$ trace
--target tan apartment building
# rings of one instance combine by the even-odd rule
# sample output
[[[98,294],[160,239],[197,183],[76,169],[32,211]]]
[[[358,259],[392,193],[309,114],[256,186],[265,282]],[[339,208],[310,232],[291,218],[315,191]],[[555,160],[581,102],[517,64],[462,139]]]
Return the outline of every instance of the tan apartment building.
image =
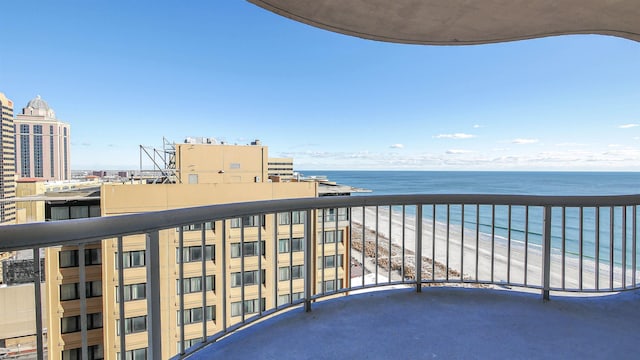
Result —
[[[228,326],[242,321],[243,315],[249,317],[263,309],[268,309],[302,298],[304,290],[304,213],[285,213],[225,220],[224,238],[222,221],[190,225],[183,228],[183,254],[179,253],[180,228],[160,231],[160,297],[162,332],[162,358],[168,358],[180,352],[180,323],[184,322],[186,348],[201,340],[203,331],[202,318],[207,318],[207,335],[222,331],[222,302],[226,302]],[[65,247],[47,250],[48,301],[49,305],[48,352],[50,359],[79,359],[81,343],[80,321],[85,318],[90,359],[114,358],[120,353],[119,322],[125,321],[126,350],[128,359],[144,359],[147,354],[146,239],[143,235],[126,237],[123,242],[125,319],[119,319],[117,255],[117,243],[115,239],[84,247],[85,268],[81,271],[78,247]],[[167,184],[104,184],[101,189],[100,209],[102,216],[109,216],[205,205],[290,198],[313,197],[318,196],[318,184],[311,182],[275,182],[267,180],[268,148],[260,145],[242,145],[176,144],[176,170],[183,183]],[[315,241],[317,254],[323,254],[326,259],[318,258],[317,273],[316,290],[340,288],[348,277],[348,261],[340,260],[348,250],[340,239],[346,239],[348,228],[342,224],[339,231],[335,231],[335,217],[327,214],[324,227],[317,220],[313,222],[314,233],[328,244]],[[226,299],[222,297],[222,256],[226,263]],[[183,289],[179,287],[178,278],[180,261],[184,268]],[[184,312],[180,315],[179,294],[184,291]],[[202,289],[206,292],[206,312],[202,311]],[[202,260],[204,256],[206,265],[204,285],[202,279]],[[200,250],[203,233],[205,238],[205,254]],[[222,241],[227,249],[226,254],[222,253]],[[313,219],[323,219],[314,212]],[[81,278],[86,283],[82,291]],[[326,237],[317,232],[326,231]]]
[[[23,108],[22,113],[17,115],[14,121],[15,125],[16,172],[18,176],[28,178],[32,177],[50,180],[71,180],[70,155],[71,150],[70,125],[56,118],[55,112],[39,95],[28,102],[27,106]]]
[[[16,173],[15,164],[14,127],[13,110],[14,108],[13,101],[7,98],[4,93],[0,93],[0,108],[1,112],[0,123],[0,216],[0,225],[5,224],[11,224],[15,223],[16,215],[16,210],[15,203],[11,199],[15,198],[16,185],[15,180]]]

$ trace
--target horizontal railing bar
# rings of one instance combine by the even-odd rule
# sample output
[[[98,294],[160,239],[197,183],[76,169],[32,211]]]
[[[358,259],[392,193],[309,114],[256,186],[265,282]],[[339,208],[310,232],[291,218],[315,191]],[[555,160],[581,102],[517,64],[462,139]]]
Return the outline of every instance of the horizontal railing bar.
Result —
[[[42,247],[87,243],[103,239],[145,233],[156,230],[210,221],[222,220],[262,213],[269,213],[315,209],[350,207],[399,205],[479,204],[537,206],[595,207],[636,205],[640,203],[640,195],[592,196],[549,196],[515,195],[463,194],[417,194],[415,195],[393,195],[342,197],[327,197],[272,200],[214,205],[103,217],[11,225],[0,227],[0,251],[10,251]]]

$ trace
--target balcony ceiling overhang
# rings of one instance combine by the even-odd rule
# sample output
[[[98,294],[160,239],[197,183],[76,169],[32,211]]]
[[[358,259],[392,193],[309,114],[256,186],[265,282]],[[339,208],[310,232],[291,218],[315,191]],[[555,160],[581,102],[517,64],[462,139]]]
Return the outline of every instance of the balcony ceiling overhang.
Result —
[[[401,43],[437,45],[463,45],[493,43],[569,34],[597,34],[616,36],[640,42],[640,2],[636,0],[427,0],[248,0],[256,5],[288,18],[331,31],[372,40]]]

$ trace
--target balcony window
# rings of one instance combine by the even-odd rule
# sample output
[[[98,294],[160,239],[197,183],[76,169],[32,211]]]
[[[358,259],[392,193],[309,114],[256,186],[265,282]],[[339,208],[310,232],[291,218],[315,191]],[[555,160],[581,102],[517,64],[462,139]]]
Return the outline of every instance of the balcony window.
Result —
[[[79,250],[75,249],[76,250],[66,250],[60,251],[59,256],[59,260],[60,268],[79,267]],[[101,264],[101,248],[95,248],[93,249],[85,249],[85,266],[96,265]]]
[[[282,306],[280,305],[288,304],[290,301],[290,296],[289,294],[285,294],[283,295],[279,295],[278,298],[277,302],[277,306]],[[292,294],[292,301],[295,302],[296,301],[304,298],[304,292],[297,292]]]
[[[147,348],[139,348],[141,349],[137,349],[126,351],[125,355],[125,359],[128,360],[146,360],[147,358]],[[118,351],[117,356],[117,358],[120,359],[120,354]]]
[[[318,242],[320,243],[324,242],[324,244],[331,244],[336,242],[336,240],[340,243],[344,242],[343,241],[343,235],[342,231],[331,230],[329,231],[324,231],[323,236],[318,238]]]
[[[138,250],[136,251],[129,251],[123,252],[123,262],[124,268],[144,267],[146,265],[145,256],[145,250]],[[115,256],[115,268],[118,269],[118,254],[116,251]]]
[[[80,299],[79,283],[72,283],[68,284],[64,284],[60,285],[60,301],[73,300]],[[90,298],[95,297],[102,296],[102,283],[99,279],[98,281],[94,281],[86,282],[86,298]]]
[[[265,298],[262,298],[260,302],[258,299],[248,300],[244,300],[244,314],[249,314],[258,313],[258,306],[261,306],[261,311],[265,311]],[[231,316],[233,317],[242,315],[243,309],[242,302],[241,301],[237,302],[233,302],[231,305]]]
[[[88,360],[100,360],[104,359],[104,353],[102,344],[93,345],[88,347]],[[62,360],[78,360],[82,359],[82,348],[75,348],[73,349],[63,350],[61,355]]]
[[[241,272],[236,272],[231,274],[231,286],[234,287],[257,285],[259,280],[259,275],[258,270],[251,271],[244,271],[244,285],[242,281],[243,277]],[[261,281],[264,286],[265,284],[265,270],[263,269],[261,273]]]
[[[293,252],[297,252],[304,251],[304,238],[292,238],[291,241],[291,249]],[[290,251],[289,246],[289,239],[287,238],[285,239],[279,239],[278,244],[278,249],[279,253],[287,253]]]
[[[146,298],[146,283],[140,283],[136,284],[130,284],[124,286],[124,301],[132,301],[144,299]],[[116,286],[116,302],[119,302],[119,286]]]
[[[135,333],[142,332],[147,330],[147,316],[145,315],[143,316],[133,317],[125,319],[125,334]],[[120,326],[119,324],[120,320],[116,320],[116,327],[118,337],[120,334]]]
[[[198,276],[199,277],[183,278],[183,289],[185,294],[191,293],[202,292],[202,277]],[[215,291],[215,275],[207,275],[206,278],[206,291]],[[180,280],[178,279],[176,283],[177,294],[180,294]]]
[[[247,257],[254,256],[258,256],[259,251],[263,257],[265,254],[265,242],[261,240],[261,249],[259,249],[257,240],[252,242],[244,242],[244,244],[238,243],[231,243],[231,258],[237,258],[243,256]],[[241,251],[242,248],[245,251]]]
[[[281,267],[277,270],[279,270],[279,281],[283,281],[293,279],[293,280],[298,279],[303,279],[304,277],[304,265],[295,265],[291,267]]]
[[[259,227],[260,215],[255,215],[253,216],[248,216],[240,218],[235,218],[230,220],[230,224],[231,228],[250,227]],[[262,215],[262,226],[266,225],[265,224],[265,217],[266,216]]]
[[[195,307],[197,308],[185,309],[182,317],[185,325],[190,324],[197,323],[201,323],[203,320],[203,316],[202,307]],[[215,321],[215,306],[206,306],[206,321]],[[181,325],[180,311],[178,309],[177,314],[177,324]]]
[[[61,332],[63,334],[81,331],[81,319],[79,314],[78,316],[64,317],[61,320]],[[86,314],[87,326],[87,330],[97,329],[103,327],[102,318],[102,313],[96,313],[92,314]]]
[[[338,221],[345,221],[349,220],[349,213],[347,208],[340,208],[338,209],[333,208],[329,209],[325,209],[321,211],[318,215],[319,221],[330,222],[336,222],[336,215]]]
[[[202,261],[202,246],[190,246],[188,247],[183,247],[183,254],[182,259],[185,263]],[[215,260],[215,256],[214,245],[205,245],[205,260]],[[180,264],[179,248],[176,248],[176,262]]]
[[[334,255],[324,256],[324,262],[322,258],[323,257],[318,257],[318,267],[319,269],[326,268],[332,268],[336,267],[336,256]],[[338,260],[337,265],[338,267],[342,267],[343,263],[343,255],[338,255],[337,260]]]
[[[338,279],[337,286],[336,288],[336,283],[335,279],[333,280],[329,280],[325,281],[322,283],[318,283],[319,286],[322,285],[322,292],[330,292],[338,290],[342,288],[342,279]]]
[[[305,212],[303,211],[296,211],[292,212],[280,213],[278,215],[278,224],[280,225],[299,224],[304,224],[305,216]]]

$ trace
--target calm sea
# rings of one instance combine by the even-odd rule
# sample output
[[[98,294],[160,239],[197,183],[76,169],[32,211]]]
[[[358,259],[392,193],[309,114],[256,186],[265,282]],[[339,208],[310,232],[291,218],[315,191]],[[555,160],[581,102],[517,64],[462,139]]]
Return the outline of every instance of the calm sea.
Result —
[[[353,195],[422,194],[499,194],[522,195],[617,195],[640,194],[640,173],[630,172],[480,172],[458,171],[300,171],[304,176],[323,175],[338,183],[372,190],[373,192]],[[496,207],[495,220],[492,220],[491,206],[480,208],[480,231],[490,234],[492,230],[491,221],[495,222],[496,236],[506,239],[511,228],[510,237],[517,241],[524,241],[525,237],[533,244],[540,244],[542,240],[542,208],[530,208],[528,227],[525,227],[525,209],[521,207],[512,207],[511,222],[509,227],[508,207],[502,206]],[[610,239],[613,238],[614,248],[614,262],[619,263],[623,247],[631,257],[630,239],[623,243],[623,238],[619,229],[610,234],[610,219],[613,218],[614,224],[621,224],[623,208],[617,208],[611,218],[608,209],[602,209],[600,215],[600,257],[608,261]],[[570,253],[579,254],[579,209],[567,209],[566,215],[565,241],[562,237],[562,229],[559,224],[552,228],[552,248],[559,249],[564,245]],[[595,257],[596,230],[595,225],[595,209],[585,209],[583,215],[585,225],[582,230],[583,242],[583,254],[587,257]],[[452,206],[447,213],[446,206],[438,206],[436,210],[436,220],[446,222],[448,217],[451,224],[462,224],[462,206]],[[464,209],[465,218],[464,226],[475,230],[476,206],[469,206]],[[627,212],[627,233],[632,234],[631,208]],[[553,211],[554,223],[560,224],[562,215],[560,211]],[[408,213],[413,215],[416,211],[408,208]],[[425,211],[426,217],[430,217],[430,211]],[[640,226],[640,212],[638,212],[638,222]]]

